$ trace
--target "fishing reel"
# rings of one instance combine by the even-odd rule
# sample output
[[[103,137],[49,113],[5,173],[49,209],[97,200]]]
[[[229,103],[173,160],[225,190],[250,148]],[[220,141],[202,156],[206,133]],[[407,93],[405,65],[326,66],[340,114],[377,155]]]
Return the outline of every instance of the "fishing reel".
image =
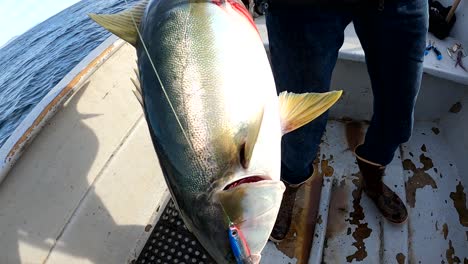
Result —
[[[268,10],[269,5],[269,1],[267,0],[254,0],[254,11],[259,15],[265,15],[267,8]]]
[[[267,10],[269,5],[268,0],[242,0],[242,1],[246,7],[250,12],[253,17],[257,17],[260,16],[265,15],[266,11]]]

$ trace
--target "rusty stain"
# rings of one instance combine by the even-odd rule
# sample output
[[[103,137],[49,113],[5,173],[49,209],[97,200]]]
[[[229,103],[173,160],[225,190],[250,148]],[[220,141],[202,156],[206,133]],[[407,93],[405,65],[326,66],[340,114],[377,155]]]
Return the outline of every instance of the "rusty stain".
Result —
[[[427,152],[427,149],[425,144],[424,143],[421,147],[421,149],[423,152]]]
[[[431,158],[427,157],[423,154],[421,154],[420,157],[420,161],[423,165],[423,168],[422,169],[426,171],[434,167],[433,163]]]
[[[447,239],[448,233],[449,229],[448,231],[448,226],[445,222],[442,229],[442,230],[444,237],[445,241]]]
[[[404,264],[405,262],[406,257],[405,256],[403,253],[398,253],[396,256],[396,261],[397,259],[398,264]]]
[[[5,161],[10,160],[23,146],[28,140],[32,132],[38,127],[49,112],[60,103],[79,82],[83,77],[98,65],[101,60],[115,48],[114,44],[107,48],[97,57],[89,63],[87,67],[77,74],[66,86],[42,111],[33,123],[20,138],[11,149],[6,158]]]
[[[341,234],[346,229],[347,225],[345,221],[346,216],[348,213],[348,196],[349,192],[346,185],[345,180],[342,180],[338,186],[333,190],[333,194],[330,200],[329,209],[328,221],[327,225],[326,236],[329,238],[333,237],[338,234]]]
[[[329,166],[329,160],[323,159],[321,161],[321,168],[322,172],[325,177],[329,177],[333,175],[334,171],[334,168],[331,166]]]
[[[144,228],[145,232],[149,232],[151,230],[152,226],[153,225],[148,224],[145,228],[145,230]]]
[[[440,129],[436,127],[432,127],[432,130],[435,135],[438,135],[440,133]]]
[[[448,263],[449,264],[457,263],[461,263],[461,262],[458,256],[455,255],[455,250],[452,244],[452,242],[453,241],[449,240],[449,247],[446,251],[446,259]]]
[[[319,224],[322,224],[323,222],[322,217],[323,216],[319,215],[317,221],[315,221]]]
[[[351,262],[355,259],[356,261],[360,261],[364,260],[367,256],[366,245],[365,247],[364,239],[368,238],[370,235],[372,231],[373,230],[369,228],[367,223],[360,223],[354,232],[352,236],[357,241],[352,244],[358,250],[353,254],[351,255],[346,257],[347,261],[347,262]]]
[[[450,198],[452,199],[454,203],[454,207],[455,207],[459,216],[459,220],[462,225],[466,227],[468,227],[468,210],[466,204],[466,195],[464,191],[464,187],[460,181],[456,187],[456,192],[451,192],[450,194]]]
[[[461,102],[458,102],[456,103],[451,107],[449,111],[452,113],[459,113],[461,111],[462,107],[462,106]]]
[[[423,188],[428,185],[435,189],[437,188],[437,184],[432,178],[426,171],[432,168],[433,166],[432,160],[421,153],[420,157],[420,161],[424,166],[421,168],[416,168],[415,164],[409,159],[403,160],[403,167],[405,170],[409,170],[413,171],[413,174],[406,183],[406,197],[408,202],[410,206],[414,208],[416,200],[416,193],[417,189]]]
[[[364,139],[364,133],[363,122],[351,121],[346,123],[345,127],[345,131],[347,143],[349,148],[349,150],[354,151],[357,146],[363,143]]]
[[[351,181],[355,184],[356,188],[352,193],[353,199],[353,207],[354,211],[349,213],[349,217],[351,217],[347,220],[351,225],[356,225],[356,229],[354,231],[352,235],[355,240],[352,245],[356,248],[356,252],[353,254],[346,257],[348,263],[354,261],[352,260],[360,261],[364,260],[367,256],[366,246],[365,245],[364,240],[370,236],[372,229],[369,228],[367,223],[361,223],[365,216],[363,210],[362,206],[360,204],[362,192],[360,181],[361,174],[356,174],[357,178],[356,178]]]
[[[353,207],[354,211],[349,213],[350,218],[349,220],[350,224],[357,225],[358,225],[360,221],[364,219],[365,215],[364,217],[363,209],[360,205],[362,190],[360,183],[360,173],[356,174],[355,176],[359,177],[352,180],[353,184],[357,187],[352,193],[353,201]]]

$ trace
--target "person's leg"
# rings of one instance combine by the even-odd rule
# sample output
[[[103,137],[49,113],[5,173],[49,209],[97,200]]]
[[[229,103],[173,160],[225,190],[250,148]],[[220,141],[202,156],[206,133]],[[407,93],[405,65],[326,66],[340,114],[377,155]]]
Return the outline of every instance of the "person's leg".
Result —
[[[408,141],[412,133],[414,108],[416,99],[421,83],[424,52],[428,22],[428,9],[426,0],[386,0],[383,10],[362,10],[355,13],[353,19],[355,28],[366,55],[366,61],[374,95],[373,116],[363,144],[355,150],[364,180],[364,187],[377,187],[372,190],[368,188],[364,189],[373,199],[384,215],[390,220],[396,222],[401,222],[406,219],[407,213],[401,200],[387,187],[380,182],[384,172],[384,167],[392,161],[395,152],[401,143]]]
[[[360,154],[366,159],[385,166],[390,163],[396,150],[400,144],[408,141],[411,135],[413,123],[413,112],[416,99],[421,83],[424,52],[428,22],[428,9],[426,0],[391,0],[386,3],[383,11],[365,12],[357,13],[353,23],[366,55],[366,61],[374,95],[374,111],[370,126],[366,135],[365,142],[360,148]]]
[[[284,91],[297,93],[314,92],[327,92],[330,87],[331,75],[337,59],[338,51],[343,42],[344,35],[343,31],[351,19],[345,20],[340,12],[336,12],[310,8],[304,9],[287,8],[283,7],[279,8],[271,6],[267,13],[266,18],[269,40],[269,47],[271,56],[272,68],[277,88],[278,94]],[[282,145],[282,179],[291,184],[299,184],[307,180],[312,171],[312,163],[315,157],[326,124],[327,114],[325,113],[310,123],[298,129],[283,136]]]
[[[338,51],[343,42],[344,35],[343,31],[350,20],[350,16],[346,17],[343,12],[329,10],[309,8],[277,7],[270,5],[266,17],[272,66],[278,93],[285,91],[298,93],[313,92],[325,92],[329,90],[331,75],[337,59]],[[272,233],[273,240],[279,241],[285,237],[291,222],[291,215],[297,187],[311,176],[313,169],[312,165],[327,121],[327,114],[323,114],[315,120],[299,129],[283,136],[282,143],[282,153],[281,176],[286,185],[286,189],[278,218]]]

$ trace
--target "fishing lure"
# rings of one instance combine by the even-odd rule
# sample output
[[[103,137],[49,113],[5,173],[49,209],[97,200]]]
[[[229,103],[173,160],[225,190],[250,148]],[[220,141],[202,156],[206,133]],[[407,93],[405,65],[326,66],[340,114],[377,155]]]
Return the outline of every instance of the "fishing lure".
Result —
[[[456,62],[455,65],[455,67],[460,66],[463,70],[468,72],[468,71],[464,65],[462,59],[467,56],[466,52],[465,51],[460,43],[457,43],[450,48],[447,48],[448,55]]]
[[[237,263],[238,264],[254,264],[254,261],[251,255],[251,253],[246,240],[242,233],[240,229],[235,226],[234,223],[230,222],[228,230],[230,244]]]
[[[455,67],[460,66],[464,71],[468,72],[468,71],[463,64],[462,60],[463,56],[463,52],[462,51],[458,51],[456,61]]]

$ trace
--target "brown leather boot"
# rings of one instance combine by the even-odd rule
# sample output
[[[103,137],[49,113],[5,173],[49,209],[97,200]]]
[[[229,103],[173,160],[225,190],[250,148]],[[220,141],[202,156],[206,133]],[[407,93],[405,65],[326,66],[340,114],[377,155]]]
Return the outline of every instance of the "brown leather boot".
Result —
[[[402,223],[407,219],[408,213],[405,205],[395,192],[392,191],[388,186],[383,183],[382,178],[384,175],[386,167],[367,160],[361,157],[356,154],[357,162],[363,178],[362,186],[364,191],[375,204],[384,217],[394,223]]]
[[[301,184],[296,185],[292,185],[284,182],[286,189],[284,193],[279,212],[274,227],[270,236],[270,240],[277,243],[281,242],[286,236],[289,230],[292,220],[292,214],[294,206],[297,191],[301,185]]]

